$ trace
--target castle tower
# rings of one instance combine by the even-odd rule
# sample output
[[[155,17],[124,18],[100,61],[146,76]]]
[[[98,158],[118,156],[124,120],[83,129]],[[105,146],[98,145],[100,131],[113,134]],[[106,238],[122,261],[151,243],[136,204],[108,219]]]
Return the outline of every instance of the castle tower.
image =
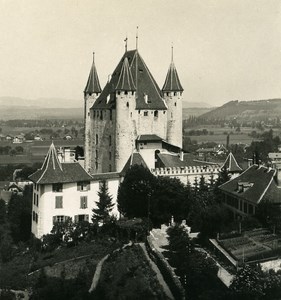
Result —
[[[100,85],[95,64],[94,53],[93,54],[93,61],[92,65],[86,86],[84,92],[84,120],[85,132],[85,136],[84,159],[85,157],[84,166],[88,172],[91,168],[92,152],[91,142],[93,134],[94,134],[91,113],[91,108],[102,91]]]
[[[136,89],[129,65],[128,59],[129,58],[125,57],[123,63],[118,81],[115,89],[116,91],[116,148],[115,155],[116,171],[120,172],[126,163],[128,158],[133,151],[135,142],[136,136],[134,136],[133,125],[133,114],[135,110],[136,104],[136,100],[135,95]]]
[[[173,60],[173,47],[172,49],[172,57],[171,62],[162,91],[165,100],[168,107],[167,116],[167,142],[182,148],[182,95],[183,89],[178,76]]]
[[[85,137],[86,141],[85,146],[86,165],[86,170],[92,174],[97,173],[120,172],[123,168],[135,147],[136,140],[139,135],[148,134],[148,135],[155,134],[165,140],[167,132],[167,106],[161,91],[137,49],[127,51],[127,48],[124,54],[112,73],[110,78],[90,110],[90,133]]]

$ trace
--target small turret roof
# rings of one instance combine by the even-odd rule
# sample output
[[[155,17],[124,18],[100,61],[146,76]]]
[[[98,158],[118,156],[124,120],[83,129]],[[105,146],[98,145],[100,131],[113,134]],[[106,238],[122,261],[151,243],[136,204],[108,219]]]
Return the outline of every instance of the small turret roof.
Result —
[[[125,57],[122,67],[118,82],[115,89],[117,90],[126,91],[134,91],[136,90],[132,75],[132,74],[130,70],[128,59],[129,58]]]
[[[94,59],[94,53],[93,55],[93,61],[92,65],[88,79],[84,92],[85,93],[91,94],[94,93],[101,93],[102,90],[101,89],[97,72]]]
[[[231,153],[233,152],[230,152],[225,161],[222,167],[220,168],[226,168],[227,171],[231,173],[232,172],[241,172],[242,170],[242,169],[238,164],[233,154]]]
[[[176,91],[183,91],[183,89],[179,79],[175,65],[173,61],[172,61],[169,68],[166,78],[165,82],[162,89],[163,92]]]
[[[78,162],[68,163],[60,163],[57,153],[56,149],[53,143],[52,143],[41,168],[31,175],[29,177],[32,181],[38,184],[45,184],[60,183],[90,181],[92,178],[82,167]]]

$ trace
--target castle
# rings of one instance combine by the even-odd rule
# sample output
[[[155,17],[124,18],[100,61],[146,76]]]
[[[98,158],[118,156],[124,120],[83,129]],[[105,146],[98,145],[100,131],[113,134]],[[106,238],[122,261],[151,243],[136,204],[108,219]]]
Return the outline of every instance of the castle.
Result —
[[[167,176],[180,179],[184,184],[193,184],[199,177],[204,176],[207,181],[211,177],[216,178],[220,169],[218,165],[191,159],[182,150],[182,96],[183,90],[172,58],[162,90],[161,91],[137,49],[125,52],[103,90],[101,89],[94,59],[84,92],[85,132],[85,149],[84,168],[75,160],[67,161],[67,155],[63,155],[52,143],[42,167],[29,177],[34,183],[32,214],[32,233],[39,238],[50,232],[55,222],[62,222],[70,217],[74,221],[91,221],[92,209],[96,207],[100,182],[105,179],[110,193],[116,204],[118,187],[127,170],[131,165],[138,164],[148,168],[156,176]],[[117,204],[112,212],[118,216]]]
[[[126,51],[112,74],[111,78],[102,90],[100,85],[94,59],[84,93],[85,121],[85,169],[92,174],[108,172],[121,172],[131,154],[138,149],[139,144],[146,145],[153,142],[163,140],[169,145],[178,147],[178,151],[182,146],[182,95],[183,91],[172,56],[172,60],[162,90],[158,86],[141,56],[137,50]],[[153,162],[149,167],[154,168]]]

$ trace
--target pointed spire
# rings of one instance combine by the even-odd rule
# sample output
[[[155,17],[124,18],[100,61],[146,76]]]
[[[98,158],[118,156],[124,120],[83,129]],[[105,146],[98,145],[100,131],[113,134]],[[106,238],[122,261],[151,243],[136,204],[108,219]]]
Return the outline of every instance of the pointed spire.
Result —
[[[127,47],[128,39],[127,34],[125,40],[124,38],[125,46],[125,54],[127,51]]]
[[[41,170],[45,171],[49,169],[56,170],[61,170],[62,172],[62,167],[60,162],[58,158],[57,152],[53,142],[52,142],[50,146],[49,150],[46,156],[43,164],[41,168]]]
[[[123,63],[118,81],[115,90],[132,91],[135,91],[136,89],[131,72],[129,65],[128,59],[129,58],[125,57]]]
[[[95,65],[95,52],[93,52],[93,61],[92,65],[88,79],[87,84],[85,88],[84,93],[90,94],[95,93],[101,93],[101,89],[97,72]]]
[[[230,152],[225,161],[222,167],[221,168],[221,169],[225,168],[227,171],[231,173],[232,172],[241,172],[242,170],[242,169],[238,164],[233,154],[231,153],[233,152]]]
[[[136,28],[136,50],[138,50],[138,25]]]
[[[166,78],[165,82],[162,89],[163,92],[178,91],[183,91],[183,89],[179,79],[175,65],[173,61],[173,46],[172,44],[171,51],[171,61],[170,65]]]

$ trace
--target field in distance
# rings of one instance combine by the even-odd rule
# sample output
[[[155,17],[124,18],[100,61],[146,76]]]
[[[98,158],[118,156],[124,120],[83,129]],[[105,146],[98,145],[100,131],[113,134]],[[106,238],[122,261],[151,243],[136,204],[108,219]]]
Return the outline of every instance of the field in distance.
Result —
[[[247,127],[241,127],[240,132],[236,132],[234,128],[232,129],[228,127],[220,127],[213,125],[202,125],[190,128],[184,129],[184,138],[189,138],[193,141],[197,141],[198,143],[213,142],[220,144],[226,144],[227,137],[228,133],[230,135],[229,144],[249,144],[253,141],[262,140],[255,137],[249,136],[254,130],[258,134],[262,134],[264,131],[259,130]],[[201,135],[196,134],[196,131],[202,131],[205,129],[209,133],[205,134],[199,134]],[[274,130],[274,135],[281,135],[281,129]]]

